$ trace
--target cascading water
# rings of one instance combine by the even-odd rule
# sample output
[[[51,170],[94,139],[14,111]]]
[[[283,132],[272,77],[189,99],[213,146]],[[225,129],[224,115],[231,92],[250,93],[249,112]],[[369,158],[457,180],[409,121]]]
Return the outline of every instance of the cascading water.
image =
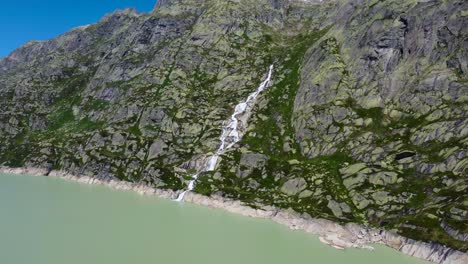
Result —
[[[203,164],[196,174],[192,175],[192,180],[189,182],[187,190],[183,191],[175,201],[182,201],[186,193],[193,190],[195,186],[195,183],[201,173],[209,171],[214,171],[220,156],[222,154],[229,149],[240,140],[246,127],[246,122],[258,96],[268,85],[271,81],[273,70],[273,65],[270,65],[267,77],[260,85],[255,92],[249,95],[247,99],[236,105],[234,112],[223,129],[220,139],[221,145],[214,154],[206,158]]]

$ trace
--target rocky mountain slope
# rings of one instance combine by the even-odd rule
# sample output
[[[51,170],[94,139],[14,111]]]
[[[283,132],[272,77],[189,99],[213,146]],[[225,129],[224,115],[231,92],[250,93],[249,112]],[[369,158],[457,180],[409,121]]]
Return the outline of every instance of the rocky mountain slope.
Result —
[[[468,119],[468,2],[461,0],[408,1],[348,0],[160,0],[152,13],[140,14],[130,9],[109,14],[96,24],[78,28],[49,41],[28,43],[0,61],[0,164],[15,167],[31,166],[64,170],[74,174],[144,183],[161,189],[182,190],[205,157],[216,150],[223,123],[233,113],[233,107],[256,89],[266,75],[270,64],[275,66],[271,86],[260,95],[242,139],[233,149],[223,154],[216,171],[202,173],[194,191],[206,195],[219,195],[240,200],[252,207],[270,205],[340,222],[354,222],[390,230],[417,240],[433,241],[464,251],[468,250]]]

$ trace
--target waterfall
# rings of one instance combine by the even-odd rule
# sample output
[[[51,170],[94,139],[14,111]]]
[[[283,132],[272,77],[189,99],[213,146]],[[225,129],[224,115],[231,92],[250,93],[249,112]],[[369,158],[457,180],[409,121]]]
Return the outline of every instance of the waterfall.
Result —
[[[241,138],[247,126],[247,121],[258,96],[270,83],[273,71],[273,65],[270,65],[267,77],[260,85],[255,92],[249,95],[247,99],[239,103],[235,108],[234,113],[233,113],[225,126],[223,126],[222,133],[220,137],[220,145],[215,154],[208,156],[201,167],[196,174],[192,175],[192,180],[189,182],[187,190],[182,192],[175,201],[182,201],[186,193],[193,190],[197,179],[202,172],[214,171],[220,156],[222,154],[236,144]]]

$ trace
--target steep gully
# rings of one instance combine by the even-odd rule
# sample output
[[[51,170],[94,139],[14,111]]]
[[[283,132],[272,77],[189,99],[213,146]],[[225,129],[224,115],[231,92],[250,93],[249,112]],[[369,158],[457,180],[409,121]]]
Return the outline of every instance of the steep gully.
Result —
[[[192,180],[189,182],[187,190],[181,192],[175,201],[183,201],[186,193],[193,190],[198,179],[201,173],[215,170],[220,157],[225,151],[233,147],[242,137],[247,126],[247,122],[253,107],[259,94],[270,84],[273,72],[273,65],[270,65],[268,74],[266,78],[255,91],[248,96],[246,100],[239,103],[235,108],[234,112],[223,128],[220,138],[220,145],[215,154],[206,157],[200,169],[192,176]]]

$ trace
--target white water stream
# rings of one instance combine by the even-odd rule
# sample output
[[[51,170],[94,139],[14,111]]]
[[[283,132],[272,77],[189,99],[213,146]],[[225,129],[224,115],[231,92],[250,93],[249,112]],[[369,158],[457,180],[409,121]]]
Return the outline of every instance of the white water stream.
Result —
[[[249,95],[247,99],[236,105],[234,112],[223,129],[220,139],[221,144],[215,154],[207,157],[201,167],[196,174],[192,175],[192,180],[189,182],[187,190],[183,191],[175,201],[183,201],[185,194],[194,189],[196,181],[201,172],[214,171],[217,165],[220,155],[224,153],[228,149],[229,149],[240,140],[246,127],[247,120],[259,94],[268,86],[271,81],[273,70],[273,65],[270,65],[267,77],[260,85],[255,92]]]

